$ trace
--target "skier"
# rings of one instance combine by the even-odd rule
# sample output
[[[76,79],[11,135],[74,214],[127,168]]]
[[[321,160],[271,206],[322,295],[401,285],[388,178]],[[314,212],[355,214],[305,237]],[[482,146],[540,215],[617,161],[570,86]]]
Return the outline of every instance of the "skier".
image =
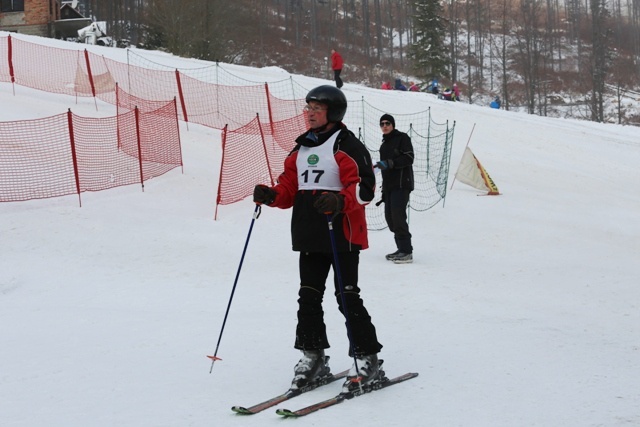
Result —
[[[360,386],[352,379],[360,377],[360,384],[365,385],[384,379],[384,372],[380,369],[377,355],[382,347],[377,338],[376,330],[359,294],[358,279],[359,253],[368,247],[365,207],[374,197],[375,179],[370,155],[363,143],[342,123],[347,107],[346,98],[341,90],[329,85],[313,88],[306,96],[308,118],[311,128],[296,139],[296,145],[285,160],[284,169],[275,186],[255,185],[253,202],[284,209],[293,207],[291,225],[293,251],[299,251],[299,268],[300,280],[295,347],[303,352],[302,357],[295,367],[291,389],[298,389],[314,383],[329,375],[328,357],[324,350],[330,347],[327,337],[322,302],[329,270],[333,267],[335,292],[339,308],[346,318],[350,342],[349,355],[356,358],[343,387],[343,392],[349,392]],[[328,221],[332,222],[335,242],[332,242]],[[341,277],[337,275],[334,254],[338,260]],[[340,282],[345,292],[341,295]],[[346,303],[346,308],[342,301],[343,295]]]

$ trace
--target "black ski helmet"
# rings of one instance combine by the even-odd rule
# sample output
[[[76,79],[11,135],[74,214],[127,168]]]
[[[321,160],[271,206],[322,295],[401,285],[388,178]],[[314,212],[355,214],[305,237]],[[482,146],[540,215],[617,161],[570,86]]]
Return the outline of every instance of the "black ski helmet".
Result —
[[[340,122],[343,118],[347,109],[347,101],[343,92],[339,89],[330,85],[322,85],[310,90],[306,97],[306,102],[315,101],[327,105],[328,108],[327,113],[327,120],[330,122]]]

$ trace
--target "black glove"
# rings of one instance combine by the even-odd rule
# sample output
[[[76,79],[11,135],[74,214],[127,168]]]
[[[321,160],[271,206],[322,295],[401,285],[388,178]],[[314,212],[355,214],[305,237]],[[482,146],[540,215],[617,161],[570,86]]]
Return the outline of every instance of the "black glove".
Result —
[[[323,192],[316,200],[314,203],[314,207],[321,213],[326,214],[337,213],[343,210],[344,204],[344,196],[340,194],[329,192]]]
[[[253,196],[253,201],[258,204],[264,204],[269,205],[273,203],[276,196],[276,192],[272,189],[264,185],[256,185],[254,189]]]

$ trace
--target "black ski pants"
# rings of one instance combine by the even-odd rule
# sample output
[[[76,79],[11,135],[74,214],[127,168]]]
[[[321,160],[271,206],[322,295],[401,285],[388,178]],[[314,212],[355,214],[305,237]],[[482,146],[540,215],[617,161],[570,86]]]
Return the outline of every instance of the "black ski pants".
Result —
[[[336,83],[336,87],[339,88],[340,88],[343,86],[343,82],[340,76],[341,72],[341,69],[337,70],[334,70],[334,79]]]
[[[400,188],[397,188],[384,193],[385,213],[385,218],[390,231],[393,233],[397,248],[401,252],[411,254],[413,251],[411,240],[412,236],[409,230],[407,219],[407,208],[411,191]]]
[[[302,350],[326,349],[330,347],[327,336],[322,303],[329,271],[334,264],[333,253],[314,253],[300,252],[299,267],[301,282],[298,301],[299,307],[297,315],[298,321],[296,332],[295,348]],[[345,314],[336,274],[334,267],[335,296],[341,313],[347,316],[351,335],[351,343],[355,348],[356,356],[375,354],[381,350],[382,346],[378,341],[375,328],[359,294],[360,290],[357,285],[358,279],[359,251],[338,253],[339,265],[347,309]],[[349,355],[353,356],[354,350],[350,345]]]

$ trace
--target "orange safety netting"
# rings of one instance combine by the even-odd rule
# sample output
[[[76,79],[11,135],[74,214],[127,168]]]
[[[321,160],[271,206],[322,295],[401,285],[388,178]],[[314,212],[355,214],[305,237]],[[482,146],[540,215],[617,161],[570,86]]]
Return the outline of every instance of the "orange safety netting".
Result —
[[[127,62],[123,63],[83,50],[70,50],[36,44],[9,37],[0,37],[0,82],[9,82],[49,92],[79,96],[93,96],[117,107],[116,119],[78,119],[78,156],[84,162],[75,169],[79,175],[76,192],[95,190],[144,180],[163,173],[181,163],[181,157],[177,119],[223,130],[223,149],[217,204],[229,204],[250,195],[255,184],[276,180],[285,157],[293,146],[295,138],[308,127],[302,112],[306,90],[290,78],[270,83],[253,82],[233,74],[216,64],[198,68],[180,70],[154,63],[127,49]],[[60,151],[45,162],[47,171],[53,169],[57,163],[66,161],[67,151],[62,135],[38,128],[53,126],[58,133],[60,124],[27,121],[3,125],[10,140],[0,147],[0,158],[17,160],[22,156],[34,157],[20,160],[22,167],[7,166],[7,160],[0,165],[0,201],[29,199],[74,193],[60,171],[55,177],[37,169],[43,164],[32,146],[35,140],[51,142]],[[395,115],[400,129],[407,129],[414,142],[416,186],[409,206],[416,210],[427,210],[445,197],[454,125],[435,123],[428,112]],[[118,170],[101,177],[94,171],[87,176],[82,167],[93,164],[110,164],[99,159],[103,151],[83,152],[83,140],[92,141],[97,133],[115,141],[118,152],[130,156],[123,163],[130,163],[132,158],[141,159],[138,166],[139,180]],[[374,159],[380,143],[379,117],[384,112],[362,101],[350,101],[344,121],[369,149]],[[375,228],[384,227],[383,216],[376,211],[374,221],[368,208],[368,218]],[[29,195],[21,185],[26,175],[39,183],[30,186]],[[28,149],[21,151],[14,147],[22,141]],[[43,173],[51,180],[31,178]],[[136,114],[145,120],[136,122]],[[164,107],[171,98],[171,107]],[[103,147],[98,143],[88,147]],[[169,141],[167,147],[159,142]]]
[[[77,194],[86,191],[98,191],[119,186],[140,183],[165,173],[178,166],[182,166],[182,160],[175,100],[151,112],[141,112],[138,108],[113,117],[100,118],[81,117],[70,112],[42,119],[8,122],[0,122],[0,197],[0,201],[17,201]]]

